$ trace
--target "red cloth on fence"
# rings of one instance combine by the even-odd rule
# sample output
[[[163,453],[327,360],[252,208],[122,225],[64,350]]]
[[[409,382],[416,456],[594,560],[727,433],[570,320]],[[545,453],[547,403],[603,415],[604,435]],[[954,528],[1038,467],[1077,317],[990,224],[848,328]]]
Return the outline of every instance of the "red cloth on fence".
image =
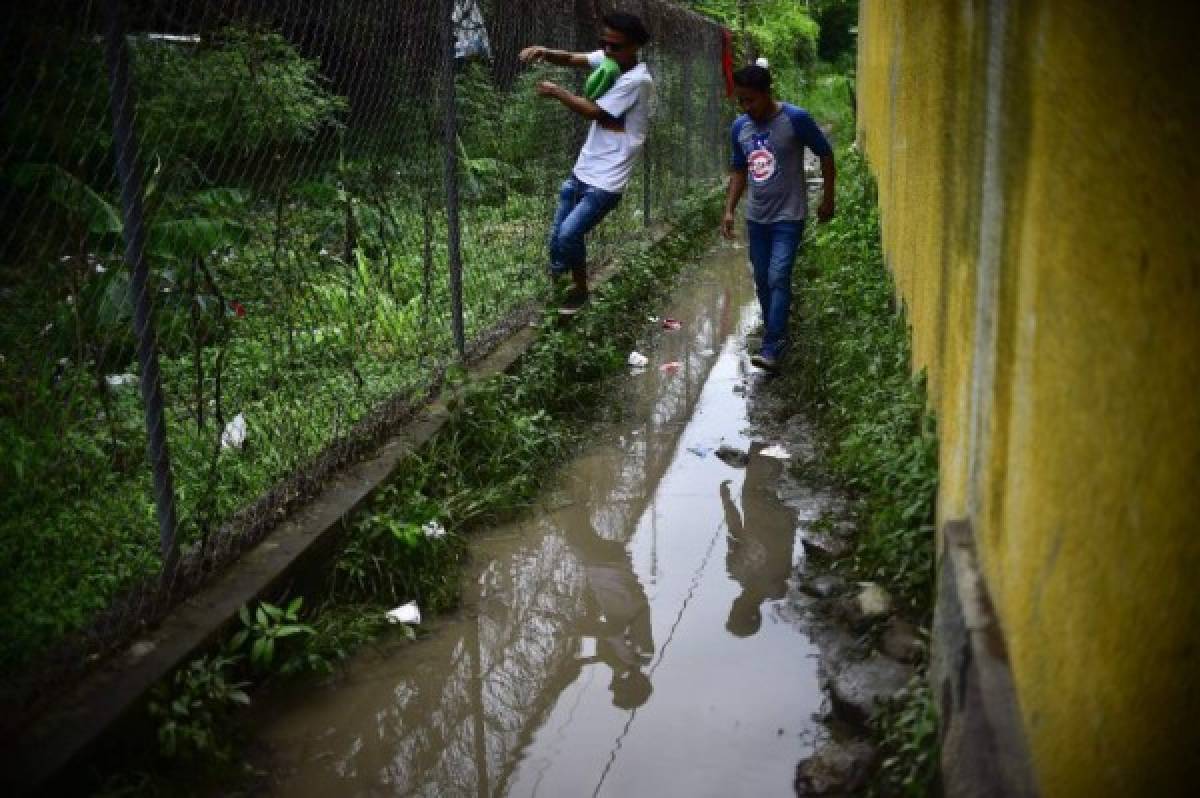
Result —
[[[722,28],[722,70],[725,78],[726,90],[727,96],[732,96],[734,91],[733,72],[733,41],[732,32],[727,28]]]

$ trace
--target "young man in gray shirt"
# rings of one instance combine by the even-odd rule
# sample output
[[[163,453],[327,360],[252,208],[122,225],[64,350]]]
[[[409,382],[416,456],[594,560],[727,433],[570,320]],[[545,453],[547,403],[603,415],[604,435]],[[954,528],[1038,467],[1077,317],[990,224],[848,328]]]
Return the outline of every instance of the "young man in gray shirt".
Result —
[[[807,192],[804,165],[805,146],[820,158],[825,191],[817,213],[818,221],[829,221],[834,212],[836,170],[830,144],[806,111],[773,98],[769,70],[762,64],[745,67],[734,74],[735,97],[744,113],[733,122],[731,168],[721,234],[733,239],[734,213],[743,193],[750,188],[746,214],[748,247],[765,328],[761,350],[750,359],[755,366],[776,373],[786,336],[791,297],[791,274],[803,235],[807,209]]]

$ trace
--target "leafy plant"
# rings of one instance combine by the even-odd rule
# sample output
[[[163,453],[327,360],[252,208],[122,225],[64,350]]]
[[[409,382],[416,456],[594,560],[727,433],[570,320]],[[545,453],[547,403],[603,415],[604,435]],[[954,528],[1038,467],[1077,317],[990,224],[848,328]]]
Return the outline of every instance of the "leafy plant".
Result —
[[[299,612],[304,598],[296,597],[284,608],[262,601],[253,613],[245,605],[239,609],[239,616],[244,626],[233,638],[230,644],[232,650],[239,651],[249,646],[249,664],[260,670],[269,670],[275,661],[276,649],[280,640],[297,635],[312,635],[315,631],[310,625],[300,623]]]
[[[891,798],[923,798],[936,793],[935,787],[938,773],[937,714],[931,691],[923,673],[918,673],[884,710],[872,720],[871,731],[879,749],[881,760],[872,785],[871,794]]]
[[[161,752],[166,756],[187,758],[209,755],[226,760],[230,754],[228,742],[222,732],[231,710],[237,706],[249,704],[249,698],[243,689],[247,683],[231,680],[230,672],[242,658],[237,655],[224,653],[198,658],[176,671],[170,680],[155,687],[149,707],[150,716],[158,722],[158,739]]]

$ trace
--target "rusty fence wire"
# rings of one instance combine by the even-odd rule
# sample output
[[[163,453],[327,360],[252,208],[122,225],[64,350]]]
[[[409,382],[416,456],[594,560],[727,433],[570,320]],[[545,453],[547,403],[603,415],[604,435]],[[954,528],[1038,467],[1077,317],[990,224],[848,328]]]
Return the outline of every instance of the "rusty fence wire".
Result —
[[[529,43],[582,52],[595,49],[602,15],[618,4],[591,0],[209,0],[54,0],[24,5],[0,34],[0,60],[7,78],[0,100],[0,572],[0,702],[10,718],[148,623],[245,550],[341,467],[369,452],[436,391],[449,365],[476,357],[533,315],[548,294],[546,241],[558,187],[570,170],[587,128],[559,105],[537,97],[533,86],[546,78],[578,90],[587,74],[520,62],[516,54]],[[708,19],[661,0],[630,0],[620,8],[641,15],[654,38],[643,54],[657,86],[650,138],[623,201],[588,243],[593,263],[613,257],[671,221],[681,199],[723,174],[729,113],[720,66],[721,30]]]

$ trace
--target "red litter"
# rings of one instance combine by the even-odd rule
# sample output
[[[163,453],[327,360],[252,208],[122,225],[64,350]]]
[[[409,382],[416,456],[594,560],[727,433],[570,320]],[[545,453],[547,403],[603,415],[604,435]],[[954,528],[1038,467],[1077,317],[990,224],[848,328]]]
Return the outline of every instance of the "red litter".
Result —
[[[663,319],[662,326],[663,328],[669,330],[677,330],[681,328],[681,322],[670,317]]]
[[[660,365],[659,370],[665,373],[673,373],[681,367],[681,363],[678,361],[672,361]]]

